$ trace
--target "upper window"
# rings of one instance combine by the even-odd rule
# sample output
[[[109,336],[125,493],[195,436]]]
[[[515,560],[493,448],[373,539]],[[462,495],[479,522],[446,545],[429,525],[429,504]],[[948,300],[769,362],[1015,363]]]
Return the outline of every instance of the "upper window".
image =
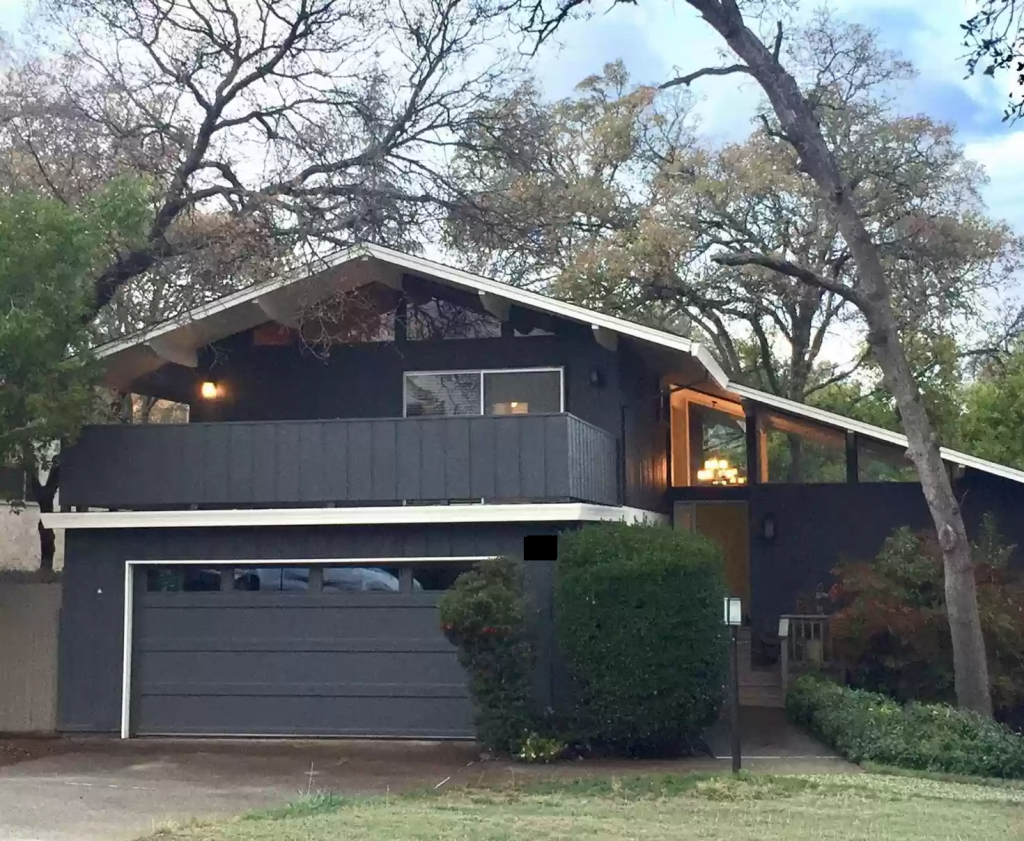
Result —
[[[562,370],[558,369],[533,369],[529,370],[496,370],[410,373],[405,376],[405,415],[410,416],[433,415],[495,415],[556,413],[563,410]]]

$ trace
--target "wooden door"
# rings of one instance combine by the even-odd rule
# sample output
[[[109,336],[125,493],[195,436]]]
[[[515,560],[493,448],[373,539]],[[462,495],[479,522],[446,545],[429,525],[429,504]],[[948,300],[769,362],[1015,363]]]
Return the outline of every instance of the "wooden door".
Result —
[[[750,579],[748,513],[747,502],[696,502],[695,507],[695,529],[715,542],[722,548],[726,579],[730,595],[742,598],[744,614],[749,614],[750,600]]]

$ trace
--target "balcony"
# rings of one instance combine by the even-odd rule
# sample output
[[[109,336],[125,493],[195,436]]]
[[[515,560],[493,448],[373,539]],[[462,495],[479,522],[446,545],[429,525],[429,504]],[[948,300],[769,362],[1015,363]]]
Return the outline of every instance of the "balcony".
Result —
[[[139,425],[106,425],[85,427],[77,443],[62,454],[61,501],[63,507],[141,510],[467,502],[573,501],[613,505],[621,502],[616,439],[609,433],[566,413],[533,415]]]

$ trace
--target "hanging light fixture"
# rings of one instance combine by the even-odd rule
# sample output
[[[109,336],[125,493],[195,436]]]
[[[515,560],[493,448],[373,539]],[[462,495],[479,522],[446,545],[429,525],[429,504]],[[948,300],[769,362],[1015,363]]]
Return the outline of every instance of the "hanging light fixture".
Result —
[[[738,468],[731,466],[728,460],[724,458],[713,458],[705,461],[703,468],[697,471],[697,479],[699,483],[715,485],[746,485],[746,476],[740,476]]]

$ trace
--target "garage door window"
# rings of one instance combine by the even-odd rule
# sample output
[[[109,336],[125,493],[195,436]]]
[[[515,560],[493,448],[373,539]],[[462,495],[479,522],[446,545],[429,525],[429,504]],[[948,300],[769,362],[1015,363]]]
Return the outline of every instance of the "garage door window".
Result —
[[[414,591],[433,592],[449,590],[460,575],[475,566],[472,562],[450,564],[433,564],[421,567],[414,567],[412,571]]]
[[[211,568],[203,568],[192,566],[160,566],[147,569],[147,590],[151,592],[214,592],[220,590],[222,578],[220,570]]]
[[[386,592],[395,593],[400,592],[401,569],[394,567],[369,567],[344,566],[325,568],[323,574],[323,592]]]
[[[309,590],[310,572],[309,567],[288,566],[280,567],[255,566],[242,568],[233,568],[234,589],[243,591],[276,592],[305,592]]]
[[[144,573],[146,590],[152,593],[224,592],[253,593],[383,593],[440,592],[450,589],[460,575],[475,566],[475,561],[440,561],[436,562],[380,566],[345,565],[331,566],[285,565],[277,566],[263,565],[207,567],[191,564],[147,566]]]

